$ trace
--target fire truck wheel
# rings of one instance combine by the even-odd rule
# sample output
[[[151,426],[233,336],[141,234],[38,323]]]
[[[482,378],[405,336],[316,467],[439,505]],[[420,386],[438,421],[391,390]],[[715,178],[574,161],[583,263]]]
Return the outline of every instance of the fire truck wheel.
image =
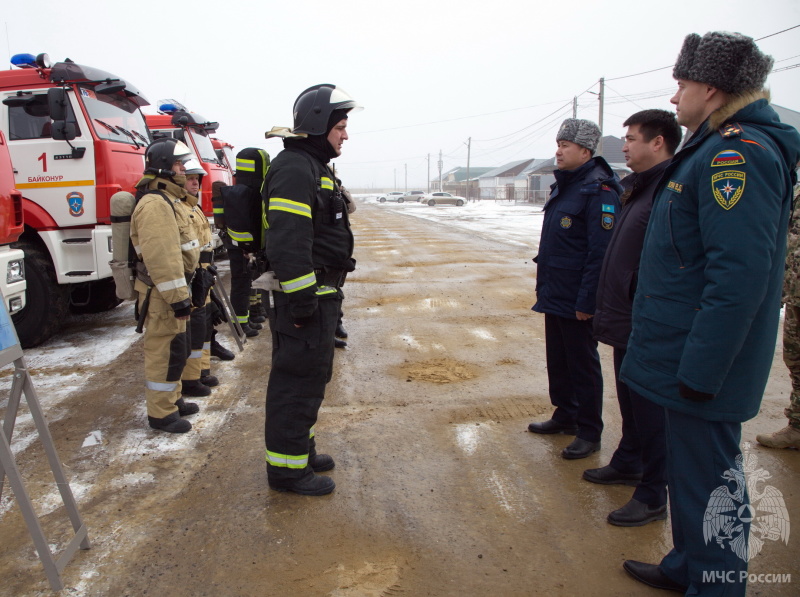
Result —
[[[78,288],[73,288],[70,303],[70,311],[75,314],[86,314],[103,312],[114,308],[123,301],[116,296],[116,287],[113,278],[107,278],[101,280],[82,285]]]
[[[31,244],[23,242],[14,244],[25,252],[24,261],[27,287],[26,294],[26,306],[12,317],[22,348],[35,347],[48,339],[59,330],[66,317],[68,308],[68,292],[66,286],[61,286],[56,283],[55,270],[46,252]]]

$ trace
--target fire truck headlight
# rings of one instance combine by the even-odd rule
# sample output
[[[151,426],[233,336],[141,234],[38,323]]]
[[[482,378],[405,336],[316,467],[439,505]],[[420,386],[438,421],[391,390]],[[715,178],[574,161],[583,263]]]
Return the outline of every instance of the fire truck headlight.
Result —
[[[15,260],[9,262],[7,268],[7,283],[9,284],[26,280],[25,279],[24,263],[23,260]]]

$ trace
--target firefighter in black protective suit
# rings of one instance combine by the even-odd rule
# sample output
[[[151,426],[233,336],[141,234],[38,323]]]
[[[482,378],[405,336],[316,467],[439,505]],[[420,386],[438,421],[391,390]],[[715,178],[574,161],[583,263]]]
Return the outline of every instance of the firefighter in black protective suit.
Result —
[[[267,389],[265,430],[267,477],[271,489],[309,495],[323,495],[332,492],[336,484],[328,477],[314,474],[335,468],[331,456],[316,453],[314,428],[327,384],[332,376],[334,337],[343,296],[341,288],[347,273],[354,269],[352,232],[340,185],[328,163],[340,154],[343,141],[348,139],[346,130],[348,111],[361,109],[349,95],[332,85],[322,84],[307,89],[295,100],[293,131],[285,135],[284,149],[273,161],[265,182],[264,196],[268,227],[266,245],[267,260],[281,284],[281,290],[274,292],[274,308],[269,309],[273,344],[272,365]]]

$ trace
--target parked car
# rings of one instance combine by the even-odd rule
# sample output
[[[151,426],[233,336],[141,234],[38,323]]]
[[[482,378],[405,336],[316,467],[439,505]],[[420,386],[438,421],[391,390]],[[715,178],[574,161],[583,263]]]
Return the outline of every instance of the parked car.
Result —
[[[418,202],[422,200],[425,196],[425,192],[417,190],[412,191],[408,191],[404,193],[403,197],[404,201],[409,202]]]
[[[447,204],[461,206],[466,203],[466,198],[459,196],[454,196],[447,192],[434,192],[426,196],[422,201],[426,201],[429,206],[434,206],[438,204]]]
[[[378,201],[382,203],[388,201],[393,201],[402,202],[404,201],[403,197],[404,193],[398,191],[396,192],[389,192],[378,197]]]

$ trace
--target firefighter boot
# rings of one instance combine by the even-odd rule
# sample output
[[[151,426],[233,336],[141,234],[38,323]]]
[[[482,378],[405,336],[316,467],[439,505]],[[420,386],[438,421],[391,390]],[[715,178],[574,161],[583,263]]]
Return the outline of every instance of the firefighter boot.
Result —
[[[206,386],[211,387],[215,387],[219,385],[219,381],[217,377],[211,374],[210,369],[202,369],[201,372],[200,383]]]
[[[333,469],[335,465],[334,459],[330,455],[324,454],[316,454],[309,459],[309,465],[315,473],[328,471]]]
[[[181,394],[186,396],[199,397],[205,397],[211,395],[211,388],[202,384],[199,379],[197,380],[182,380],[182,385]]]
[[[281,492],[293,492],[301,495],[320,496],[331,493],[335,487],[335,483],[330,477],[310,473],[298,479],[284,480],[274,482],[270,481],[269,485],[271,489]]]
[[[259,335],[259,331],[251,326],[250,324],[246,323],[241,324],[242,330],[246,337],[254,337]]]
[[[148,417],[149,426],[154,429],[165,431],[171,433],[184,433],[189,431],[192,427],[191,422],[181,419],[179,412],[174,412],[163,418],[156,418],[149,416]]]
[[[220,344],[216,339],[216,331],[215,331],[211,341],[210,352],[211,356],[215,356],[221,360],[226,361],[232,360],[235,358],[235,354]]]
[[[248,325],[253,329],[258,331],[262,329],[263,327],[261,323],[256,322],[251,319],[248,320]]]
[[[178,408],[178,413],[181,417],[190,415],[195,414],[199,412],[199,407],[196,403],[186,402],[181,397],[175,404]]]
[[[266,321],[266,313],[261,303],[259,302],[251,306],[249,313],[249,321],[257,323],[262,323]]]
[[[334,338],[334,344],[335,348],[346,348],[347,346],[347,342],[338,338]]]
[[[341,320],[338,321],[335,333],[335,337],[338,338],[343,339],[347,339],[348,337],[348,333],[343,327]]]

